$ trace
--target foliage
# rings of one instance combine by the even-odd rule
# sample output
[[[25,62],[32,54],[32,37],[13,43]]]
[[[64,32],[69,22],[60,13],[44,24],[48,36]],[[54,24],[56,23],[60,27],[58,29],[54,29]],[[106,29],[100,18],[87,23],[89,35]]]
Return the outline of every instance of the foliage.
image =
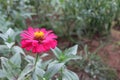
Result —
[[[85,33],[87,33],[88,36],[95,35],[97,33],[99,35],[103,35],[107,33],[108,32],[109,32],[111,26],[111,22],[113,21],[117,7],[117,3],[113,0],[106,1],[104,0],[92,0],[90,3],[89,0],[83,0],[83,3],[81,3],[81,4],[83,8],[84,8],[81,12],[80,16],[81,15],[83,18],[84,16],[83,21],[85,22],[84,24],[85,28],[86,26]],[[82,4],[86,4],[84,5],[82,5]]]
[[[8,58],[2,57],[0,58],[1,60],[1,66],[2,68],[0,70],[0,78],[4,80],[6,80],[6,78],[10,80],[27,80],[31,79],[36,80],[52,80],[53,78],[57,80],[57,79],[62,80],[72,80],[74,79],[79,80],[78,76],[73,72],[67,69],[67,67],[65,63],[66,63],[67,60],[68,61],[72,59],[78,59],[76,55],[77,51],[77,45],[75,46],[70,48],[64,51],[64,54],[66,54],[65,61],[64,60],[62,62],[60,59],[60,61],[56,59],[52,59],[47,61],[43,61],[42,58],[46,56],[46,54],[44,54],[40,56],[37,57],[39,57],[38,59],[36,58],[35,60],[35,58],[29,55],[24,55],[26,54],[22,53],[24,51],[20,52],[17,52],[22,50],[21,48],[17,47],[15,48],[18,50],[16,53],[13,49],[14,54],[10,59]],[[63,53],[59,53],[62,52],[60,49],[56,48],[57,49],[53,49],[51,50],[55,53],[53,54],[59,55]],[[23,55],[23,56],[27,63],[26,66],[24,66],[23,70],[22,67],[22,61],[23,61],[21,57],[21,52]],[[61,56],[57,56],[55,57],[61,58]],[[58,51],[59,49],[59,52],[57,52]],[[36,59],[37,59],[37,63],[36,60]],[[56,74],[56,78],[55,76]]]
[[[90,0],[92,1],[86,0],[51,0],[38,1],[34,1],[30,0],[35,3],[33,5],[37,14],[39,18],[37,19],[41,22],[40,23],[39,27],[46,26],[50,28],[53,28],[58,34],[62,36],[66,36],[77,35],[78,37],[85,36],[92,37],[97,34],[99,35],[103,35],[108,34],[111,26],[111,24],[116,15],[116,11],[119,9],[118,4],[116,0]],[[118,13],[119,15],[119,12]]]
[[[66,49],[63,51],[56,47],[55,49],[51,49],[55,57],[44,61],[43,58],[51,55],[44,53],[40,55],[38,54],[37,53],[36,58],[30,55],[25,54],[25,53],[22,48],[17,45],[15,45],[16,38],[16,34],[17,36],[18,32],[16,32],[10,28],[10,29],[3,34],[1,32],[0,36],[3,40],[4,44],[3,42],[4,46],[0,48],[1,54],[2,54],[0,58],[1,62],[0,69],[0,79],[4,80],[8,79],[9,80],[31,80],[29,79],[38,80],[73,80],[73,79],[77,80],[82,79],[80,80],[85,80],[84,78],[78,77],[78,75],[74,72],[69,69],[69,62],[70,64],[73,60],[75,64],[71,64],[74,69],[74,65],[78,65],[78,71],[80,68],[80,72],[84,71],[86,73],[90,76],[91,80],[97,79],[101,80],[102,79],[109,80],[107,79],[112,80],[116,78],[116,74],[105,65],[101,62],[100,58],[94,53],[91,54],[90,51],[89,53],[86,45],[84,50],[85,54],[83,55],[77,55],[77,53],[78,45],[76,45],[67,49]],[[6,51],[4,49],[5,47]],[[3,45],[0,45],[1,46],[3,46]]]
[[[7,28],[11,27],[16,29],[20,28],[18,29],[22,28],[25,28],[26,26],[26,19],[30,17],[32,14],[28,9],[29,7],[30,9],[30,5],[27,5],[26,2],[28,1],[24,0],[0,0],[0,16],[1,14],[0,19],[0,31],[2,31],[2,32],[7,30]]]
[[[77,69],[78,67],[79,71],[83,72],[80,74],[83,75],[79,78],[82,80],[88,80],[86,79],[95,80],[116,80],[117,78],[117,76],[115,70],[112,69],[104,63],[103,64],[103,60],[102,62],[101,59],[97,54],[96,52],[91,53],[88,51],[88,47],[87,44],[84,48],[84,53],[81,52],[80,55],[82,58],[79,60],[73,62],[73,64],[68,64],[70,65],[74,65],[75,68],[75,64]]]
[[[118,0],[65,0],[0,0],[0,54],[0,59],[1,63],[0,68],[0,80],[54,80],[84,80],[87,78],[79,77],[73,70],[69,69],[71,64],[73,69],[75,65],[81,74],[81,72],[82,72],[87,74],[90,80],[96,80],[94,79],[103,80],[113,80],[117,78],[114,70],[113,70],[103,63],[100,58],[96,53],[90,53],[87,46],[85,46],[84,51],[85,52],[80,54],[82,55],[77,55],[78,45],[76,45],[67,49],[63,50],[63,51],[56,47],[55,49],[50,49],[53,53],[54,57],[48,60],[44,61],[44,57],[48,56],[52,56],[45,53],[44,53],[40,55],[36,55],[36,58],[30,55],[29,54],[28,56],[29,52],[25,52],[20,46],[19,41],[20,40],[18,34],[19,34],[21,29],[26,28],[26,19],[30,18],[33,22],[31,23],[34,23],[30,25],[37,25],[38,27],[42,27],[46,26],[47,28],[51,28],[57,32],[59,36],[64,36],[70,39],[74,36],[81,37],[79,38],[84,37],[86,36],[91,37],[97,34],[102,35],[108,33],[111,26],[111,22],[115,19],[119,22],[120,14],[120,1]],[[34,11],[37,14],[33,15],[33,14]],[[33,18],[31,19],[31,15],[32,15]],[[36,21],[34,16],[35,17],[37,17]],[[70,62],[74,62],[73,64]]]
[[[115,18],[114,22],[115,20],[115,24],[112,26],[120,27],[120,8],[119,10],[120,6],[120,1],[118,0],[116,0],[118,9],[117,10]]]
[[[0,46],[0,52],[1,56],[6,56],[4,55],[8,56],[9,54],[10,52],[11,54],[12,49],[16,48],[12,46],[15,46],[17,40],[15,39],[19,37],[16,36],[20,33],[20,31],[16,32],[12,29],[10,27],[6,32],[2,33],[0,33],[0,38],[2,39],[1,42],[2,42]],[[17,52],[19,52],[18,50]],[[20,51],[21,51],[21,50],[20,49]]]

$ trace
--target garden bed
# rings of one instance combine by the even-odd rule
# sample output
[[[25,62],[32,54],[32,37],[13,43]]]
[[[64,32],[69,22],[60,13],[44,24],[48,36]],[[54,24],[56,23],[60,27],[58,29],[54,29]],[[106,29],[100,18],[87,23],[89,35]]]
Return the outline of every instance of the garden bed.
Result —
[[[84,39],[83,42],[84,44],[88,45],[89,49],[89,50],[91,53],[97,50],[95,49],[99,49],[98,50],[97,54],[101,57],[102,61],[110,67],[114,69],[116,72],[117,70],[117,75],[119,78],[118,80],[120,79],[120,47],[120,46],[116,43],[120,41],[113,38],[109,37],[109,40],[104,40],[102,44],[104,43],[104,45],[100,48],[99,48],[101,44],[99,39],[91,39],[93,40],[88,39]],[[89,75],[84,72],[78,70],[78,68],[70,67],[70,69],[76,72],[81,79],[87,79],[85,80],[89,79]],[[64,46],[69,47],[70,46],[70,42],[61,40],[60,39],[59,44],[58,46],[62,48],[65,48],[61,45],[66,45]],[[79,48],[78,53],[81,51],[83,51],[83,49]]]

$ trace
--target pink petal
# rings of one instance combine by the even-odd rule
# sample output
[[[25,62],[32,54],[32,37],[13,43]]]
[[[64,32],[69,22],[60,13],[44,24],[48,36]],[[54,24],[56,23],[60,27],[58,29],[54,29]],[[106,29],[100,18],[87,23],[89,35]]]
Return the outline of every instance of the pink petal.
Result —
[[[21,41],[21,45],[23,49],[24,47],[27,51],[31,51],[30,50],[34,53],[40,53],[45,52],[51,49],[51,48],[55,48],[57,45],[57,41],[54,39],[57,39],[57,37],[53,32],[52,30],[48,30],[48,31],[44,28],[38,29],[40,28],[35,28],[35,29],[31,27],[28,27],[28,29],[23,31],[20,35],[22,40]],[[45,39],[41,42],[37,41],[39,40],[34,40],[34,34],[36,31],[40,31],[44,32],[45,36]]]

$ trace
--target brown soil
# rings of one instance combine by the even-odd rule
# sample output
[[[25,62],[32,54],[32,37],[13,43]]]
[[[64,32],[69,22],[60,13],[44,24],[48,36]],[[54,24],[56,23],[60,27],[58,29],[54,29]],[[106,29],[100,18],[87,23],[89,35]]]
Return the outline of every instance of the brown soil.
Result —
[[[120,26],[114,26],[113,28],[116,30],[120,31]]]
[[[104,62],[109,65],[109,66],[117,71],[119,79],[120,79],[120,45],[117,44],[118,41],[116,40],[111,40],[111,41],[107,43],[109,44],[107,44],[98,51],[98,53]],[[93,40],[88,43],[88,44],[90,48],[90,51],[95,51],[98,47],[100,44],[100,42],[96,40]]]
[[[104,46],[99,49],[97,54],[98,54],[105,63],[116,71],[117,71],[117,74],[119,78],[118,80],[120,80],[120,45],[116,44],[120,41],[118,40],[116,40],[112,38],[109,38],[109,40],[103,40],[105,39],[101,40],[104,42],[102,43],[101,44],[99,39],[94,39],[90,40],[88,39],[84,39],[82,40],[84,44],[87,44],[89,48],[89,51],[92,52],[96,51],[96,48],[97,50],[99,46],[104,43]],[[69,46],[70,42],[62,40],[60,40],[59,43],[58,47],[59,45],[59,47],[64,49],[66,47],[70,46],[70,44]],[[84,78],[86,75],[86,79],[88,75],[87,74],[83,72],[79,72],[79,74],[78,71],[75,71],[79,69],[77,69],[73,70],[74,69],[70,69],[72,70],[76,72],[76,74],[77,72],[79,76],[80,77],[81,77],[81,75],[83,79],[84,80]],[[79,50],[80,51],[81,51],[80,47]],[[84,75],[83,77],[82,75],[83,75]],[[64,45],[66,46],[63,46]]]

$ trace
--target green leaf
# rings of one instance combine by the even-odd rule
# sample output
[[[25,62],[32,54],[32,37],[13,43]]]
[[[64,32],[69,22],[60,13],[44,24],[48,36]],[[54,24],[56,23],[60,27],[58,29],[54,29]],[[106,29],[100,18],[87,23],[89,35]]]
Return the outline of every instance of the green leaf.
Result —
[[[12,43],[5,42],[5,44],[9,47],[7,48],[12,48],[12,46],[16,43],[14,42],[10,42]]]
[[[27,55],[26,57],[25,55],[25,60],[30,63],[33,64],[34,64],[35,58],[33,56]]]
[[[24,80],[25,76],[30,73],[30,72],[34,70],[34,65],[32,64],[28,64],[21,73],[17,80]]]
[[[43,77],[43,76],[45,73],[45,71],[39,67],[36,67],[35,71],[35,75],[36,74],[41,77]]]
[[[15,33],[13,29],[9,28],[5,34],[7,37],[9,35],[10,38],[12,36],[15,35]]]
[[[10,43],[15,41],[15,37],[21,32],[17,31],[19,32],[14,32],[14,30],[10,28],[5,32],[7,33],[2,33],[4,34],[0,33],[0,37],[6,42]]]
[[[37,75],[38,79],[39,80],[47,80],[45,78],[38,76]]]
[[[50,54],[45,53],[41,55],[40,58],[48,56]]]
[[[8,36],[3,35],[5,34],[0,33],[0,37],[5,41],[6,41]]]
[[[13,29],[9,28],[4,35],[5,37],[6,35],[7,39],[5,41],[10,43],[14,41],[15,40],[15,36],[16,34]]]
[[[13,52],[16,53],[20,53],[24,55],[25,57],[25,54],[22,48],[18,46],[14,46],[12,49]]]
[[[32,75],[32,79],[34,80],[38,80],[40,79],[38,78],[42,78],[40,80],[43,80],[42,79],[45,73],[45,71],[41,68],[42,64],[41,62],[43,61],[40,59],[37,61],[36,67],[35,65],[35,69]]]
[[[38,78],[37,73],[36,75],[34,71],[31,78],[33,80],[38,80]]]
[[[76,45],[72,47],[66,50],[65,50],[64,54],[67,55],[76,55],[77,53],[78,45]]]
[[[54,66],[54,65],[58,63],[58,62],[59,61],[55,60],[51,62],[50,62],[48,66],[48,69]]]
[[[62,77],[62,80],[80,80],[76,73],[73,72],[67,69],[64,69]]]
[[[21,66],[21,57],[20,53],[15,53],[10,59],[11,62],[18,66]]]
[[[58,48],[56,47],[55,49],[51,49],[54,54],[55,55],[58,60],[59,58],[62,53],[62,51]]]
[[[9,80],[14,80],[18,75],[20,71],[20,68],[19,67],[15,65],[6,58],[2,57],[1,56],[1,61],[2,69],[4,73]]]
[[[67,56],[63,62],[65,63],[71,60],[82,59],[82,57],[74,55],[71,55]]]
[[[2,78],[6,77],[5,72],[4,74],[3,70],[0,69],[0,78]]]
[[[0,45],[0,53],[8,54],[10,52],[9,48],[5,45]]]
[[[48,65],[49,64],[50,64],[52,60],[48,60],[43,62],[42,63],[42,67],[41,65],[42,69],[44,69],[45,70]]]
[[[47,70],[44,76],[46,80],[48,80],[52,78],[59,70],[63,67],[64,63],[58,63],[56,64],[55,64],[47,69]]]

